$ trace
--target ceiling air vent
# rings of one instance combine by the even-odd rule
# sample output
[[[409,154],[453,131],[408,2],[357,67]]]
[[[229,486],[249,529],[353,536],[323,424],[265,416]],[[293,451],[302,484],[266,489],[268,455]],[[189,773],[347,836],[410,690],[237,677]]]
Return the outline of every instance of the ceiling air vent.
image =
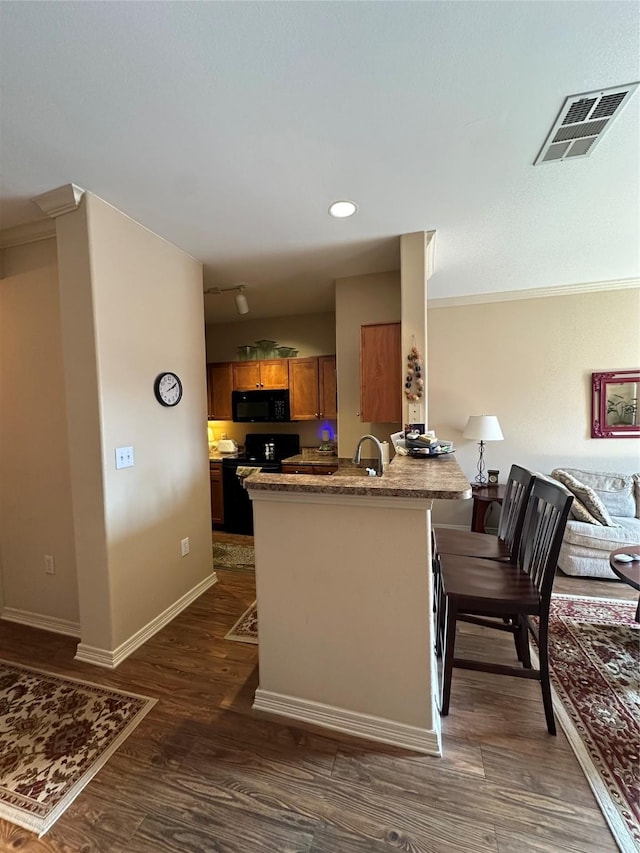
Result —
[[[543,146],[534,163],[536,165],[587,156],[592,152],[604,134],[629,100],[639,84],[635,83],[600,91],[568,96]]]

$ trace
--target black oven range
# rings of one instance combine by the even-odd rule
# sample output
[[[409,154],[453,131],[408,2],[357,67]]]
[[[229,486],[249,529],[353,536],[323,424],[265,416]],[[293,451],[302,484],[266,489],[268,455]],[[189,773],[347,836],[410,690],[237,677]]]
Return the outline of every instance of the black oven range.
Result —
[[[300,453],[300,439],[298,434],[251,433],[245,436],[245,450],[242,455],[223,459],[222,464],[223,475],[224,527],[226,532],[253,535],[253,516],[251,500],[236,469],[244,467],[259,467],[264,473],[279,473],[282,469],[281,460]]]

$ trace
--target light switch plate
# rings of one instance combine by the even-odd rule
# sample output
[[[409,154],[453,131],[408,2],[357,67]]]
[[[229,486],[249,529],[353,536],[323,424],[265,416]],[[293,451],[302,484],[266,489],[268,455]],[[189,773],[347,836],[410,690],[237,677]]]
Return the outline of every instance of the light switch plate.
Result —
[[[120,447],[115,449],[116,463],[116,469],[131,467],[134,465],[134,450],[132,446]]]

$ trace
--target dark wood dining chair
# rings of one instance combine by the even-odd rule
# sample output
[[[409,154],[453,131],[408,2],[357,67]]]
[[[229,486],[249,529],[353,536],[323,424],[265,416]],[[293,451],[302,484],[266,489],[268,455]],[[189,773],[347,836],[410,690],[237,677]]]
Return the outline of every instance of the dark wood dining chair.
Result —
[[[515,562],[521,537],[527,503],[533,485],[534,473],[523,467],[513,463],[509,472],[496,535],[469,531],[462,531],[446,528],[433,528],[433,551],[436,561],[440,553],[474,557],[511,562]]]
[[[440,553],[473,557],[504,562],[515,562],[521,537],[527,503],[533,486],[534,476],[532,471],[513,463],[508,476],[505,494],[501,509],[497,535],[467,531],[462,531],[446,528],[433,528],[433,579],[434,611],[439,612],[438,602],[442,594],[440,578]],[[436,625],[436,652],[439,657],[442,650],[444,625],[440,620]]]
[[[453,668],[460,668],[540,680],[548,732],[556,735],[552,703],[548,661],[548,623],[551,594],[558,556],[573,497],[562,486],[535,477],[526,509],[522,535],[515,563],[501,563],[476,557],[440,554],[440,593],[436,618],[443,627],[443,649],[441,715],[447,716],[449,709]],[[513,633],[520,666],[455,657],[456,628],[459,620]],[[532,669],[529,648],[529,631],[535,637],[538,646],[540,666],[538,670]]]

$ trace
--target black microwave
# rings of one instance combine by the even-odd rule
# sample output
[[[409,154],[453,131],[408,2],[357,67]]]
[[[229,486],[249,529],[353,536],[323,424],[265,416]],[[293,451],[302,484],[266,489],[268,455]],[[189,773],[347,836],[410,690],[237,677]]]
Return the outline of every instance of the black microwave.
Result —
[[[290,422],[290,413],[289,390],[283,389],[276,389],[272,390],[232,391],[232,416],[234,422]]]

